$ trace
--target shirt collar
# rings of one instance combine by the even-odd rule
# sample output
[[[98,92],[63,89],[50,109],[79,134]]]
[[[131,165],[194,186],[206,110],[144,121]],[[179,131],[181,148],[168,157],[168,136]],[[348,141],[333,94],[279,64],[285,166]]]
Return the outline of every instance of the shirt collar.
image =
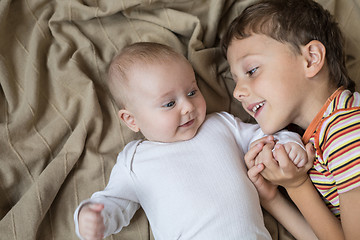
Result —
[[[304,143],[304,144],[308,143],[308,142],[318,126],[323,117],[325,112],[330,104],[337,96],[341,94],[341,93],[344,89],[344,87],[340,87],[328,98],[326,102],[318,113],[312,121],[308,127],[303,135],[302,140]]]

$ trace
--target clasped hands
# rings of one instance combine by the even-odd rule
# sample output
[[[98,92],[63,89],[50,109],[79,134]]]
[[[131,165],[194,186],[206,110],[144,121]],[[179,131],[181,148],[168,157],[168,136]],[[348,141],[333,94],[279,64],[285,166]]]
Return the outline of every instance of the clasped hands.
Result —
[[[248,168],[248,175],[250,179],[254,184],[258,191],[261,199],[266,200],[271,200],[276,193],[276,186],[279,185],[287,188],[296,188],[302,185],[309,177],[307,173],[313,164],[313,160],[315,155],[313,147],[311,143],[306,144],[306,151],[298,144],[294,142],[289,142],[285,144],[277,144],[273,136],[267,136],[256,141],[251,144],[250,149],[245,156],[245,161]]]

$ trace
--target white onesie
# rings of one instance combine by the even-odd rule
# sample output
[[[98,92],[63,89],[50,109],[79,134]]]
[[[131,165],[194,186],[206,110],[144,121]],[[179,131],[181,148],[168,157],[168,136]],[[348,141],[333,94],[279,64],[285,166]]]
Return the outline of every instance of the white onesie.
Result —
[[[215,240],[224,239],[228,240],[251,239],[272,239],[265,226],[257,192],[251,181],[247,178],[247,171],[243,156],[248,150],[251,142],[264,136],[258,125],[244,123],[239,119],[230,114],[223,112],[208,115],[195,137],[189,140],[171,143],[164,143],[141,140],[132,141],[118,154],[117,162],[113,168],[108,185],[104,190],[94,193],[90,199],[82,202],[75,212],[74,216],[78,237],[78,211],[86,202],[102,202],[105,206],[103,212],[104,222],[106,227],[105,236],[119,232],[123,226],[127,226],[136,211],[140,206],[144,209],[156,240],[188,239],[195,240]],[[283,143],[291,141],[302,144],[299,134],[283,131],[275,136]]]

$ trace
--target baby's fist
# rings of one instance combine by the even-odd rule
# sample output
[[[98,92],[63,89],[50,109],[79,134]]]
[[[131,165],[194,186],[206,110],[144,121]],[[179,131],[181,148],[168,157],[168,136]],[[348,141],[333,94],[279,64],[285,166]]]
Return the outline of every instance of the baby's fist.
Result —
[[[283,144],[283,145],[289,157],[295,165],[299,168],[303,167],[307,164],[308,160],[307,152],[299,145],[297,143],[291,142],[290,142]]]
[[[79,232],[82,237],[86,240],[98,240],[103,239],[104,232],[105,228],[103,221],[103,216],[102,218],[101,211],[103,210],[104,206],[103,204],[93,203],[88,203],[90,204],[86,204],[80,209],[79,216]]]

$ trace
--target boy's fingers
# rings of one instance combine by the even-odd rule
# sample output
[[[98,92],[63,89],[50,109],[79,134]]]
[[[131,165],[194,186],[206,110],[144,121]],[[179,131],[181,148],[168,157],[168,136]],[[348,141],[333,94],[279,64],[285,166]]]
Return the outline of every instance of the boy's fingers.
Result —
[[[250,148],[251,148],[257,144],[262,143],[260,144],[265,144],[269,143],[274,142],[274,137],[271,135],[264,137],[257,140],[251,143]]]
[[[306,169],[310,169],[313,165],[313,164],[315,157],[315,150],[312,144],[312,143],[308,142],[310,143],[305,144],[307,145],[305,146],[308,159],[308,160],[305,166]]]
[[[263,164],[259,164],[255,166],[254,166],[248,170],[248,173],[247,173],[250,180],[255,186],[258,189],[261,185],[261,181],[263,177],[262,176],[260,173],[265,167]]]
[[[315,151],[313,146],[312,143],[308,142],[310,143],[305,144],[307,145],[305,146],[308,157],[308,159],[313,161],[315,157]]]
[[[295,166],[291,160],[290,160],[286,151],[283,145],[281,144],[277,144],[275,148],[275,157],[279,164],[280,168],[285,169],[286,169],[292,166]]]
[[[259,173],[264,169],[264,165],[262,164],[257,164],[259,165],[254,166],[248,170],[248,175],[250,179],[252,182],[256,182],[257,181],[259,177]]]
[[[277,164],[274,159],[273,155],[273,151],[272,151],[274,144],[272,143],[268,143],[262,148],[262,152],[260,153],[261,157],[261,160],[263,164],[267,167],[269,167],[273,164]]]
[[[255,159],[259,152],[262,150],[263,144],[259,143],[250,149],[246,154],[244,158],[245,160],[245,162],[248,168],[249,169],[254,166],[255,162]]]

